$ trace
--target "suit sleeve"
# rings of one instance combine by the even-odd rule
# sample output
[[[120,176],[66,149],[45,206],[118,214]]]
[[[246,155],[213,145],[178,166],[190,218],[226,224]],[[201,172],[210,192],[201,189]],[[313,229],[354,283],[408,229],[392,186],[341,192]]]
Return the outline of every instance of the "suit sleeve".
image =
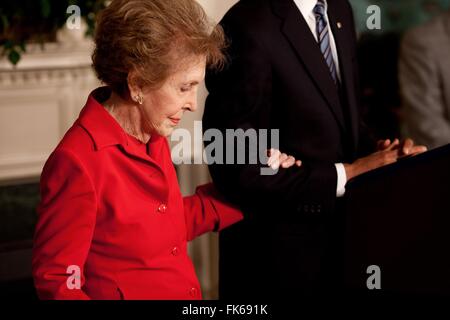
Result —
[[[450,140],[450,126],[448,121],[445,117],[446,110],[442,96],[441,88],[442,88],[440,73],[436,59],[429,50],[434,46],[431,43],[427,44],[422,41],[424,35],[412,32],[406,35],[402,43],[399,66],[399,77],[404,110],[404,121],[406,133],[418,143],[423,144],[430,148],[447,144]]]
[[[273,107],[276,102],[273,94],[277,76],[272,73],[272,64],[266,47],[260,42],[261,32],[254,32],[227,17],[222,23],[230,43],[228,51],[228,63],[224,70],[218,72],[208,71],[206,82],[209,91],[203,121],[204,130],[218,129],[226,136],[226,129],[272,129],[270,120],[274,113]],[[255,211],[267,213],[270,220],[271,213],[278,215],[289,214],[294,211],[300,215],[312,208],[314,212],[325,214],[333,211],[336,197],[337,173],[334,163],[323,163],[301,159],[304,166],[280,170],[274,175],[261,175],[262,164],[249,164],[237,165],[213,163],[212,159],[208,160],[210,171],[216,186],[227,198],[243,207],[249,207]],[[226,139],[228,153],[230,144],[235,142]],[[275,207],[276,212],[268,210]],[[247,217],[248,210],[243,210]]]
[[[196,192],[193,196],[185,197],[183,198],[187,231],[187,239],[190,241],[203,234],[212,231],[219,231],[243,219],[241,211],[236,207],[228,203],[224,199],[215,188],[213,184],[207,184],[197,188]]]
[[[44,168],[41,178],[41,201],[38,207],[38,220],[35,232],[32,262],[32,269],[35,286],[40,299],[76,300],[89,298],[83,291],[84,278],[83,269],[91,244],[96,220],[96,195],[90,179],[85,170],[74,154],[65,150],[57,150],[51,155]],[[69,266],[74,266],[80,270],[80,289],[68,284],[75,284],[77,273],[68,273]]]

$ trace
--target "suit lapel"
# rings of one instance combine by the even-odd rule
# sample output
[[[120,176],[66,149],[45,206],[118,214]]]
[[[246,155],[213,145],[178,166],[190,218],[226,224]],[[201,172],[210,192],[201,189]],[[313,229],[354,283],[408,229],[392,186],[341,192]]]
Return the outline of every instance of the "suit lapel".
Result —
[[[345,131],[345,125],[344,116],[340,104],[338,93],[334,82],[319,47],[306,22],[293,1],[292,0],[272,1],[275,13],[284,20],[282,28],[282,32],[289,41],[302,62],[305,68],[318,89],[322,94],[323,98],[327,101],[330,108],[341,128]]]
[[[353,140],[357,145],[359,117],[357,107],[357,101],[354,100],[355,92],[355,86],[353,72],[354,74],[352,59],[352,53],[349,47],[348,38],[348,32],[353,33],[352,27],[347,20],[343,24],[341,9],[337,3],[338,1],[328,0],[328,14],[330,26],[334,36],[339,59],[341,81],[347,97],[347,105],[341,107],[344,108],[348,108],[350,119],[351,132]],[[337,27],[338,21],[341,25],[340,29]]]

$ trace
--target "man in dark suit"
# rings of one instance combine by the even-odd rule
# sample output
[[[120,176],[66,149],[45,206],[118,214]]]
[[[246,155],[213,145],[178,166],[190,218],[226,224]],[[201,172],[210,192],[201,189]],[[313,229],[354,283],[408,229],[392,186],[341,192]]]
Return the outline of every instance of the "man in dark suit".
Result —
[[[398,157],[424,151],[408,139],[405,143],[386,141],[379,142],[377,153],[376,147],[362,128],[358,110],[356,66],[356,36],[351,8],[346,0],[245,0],[238,3],[226,14],[221,23],[230,41],[228,50],[229,62],[223,71],[206,75],[209,94],[203,119],[204,129],[280,129],[280,150],[302,160],[304,165],[283,170],[272,176],[261,176],[258,165],[232,165],[210,164],[210,172],[218,188],[233,201],[240,205],[245,215],[244,221],[222,232],[220,236],[220,298],[253,297],[272,298],[296,294],[301,295],[328,292],[342,288],[342,258],[343,218],[339,198],[344,195],[346,182],[357,175],[396,161]]]

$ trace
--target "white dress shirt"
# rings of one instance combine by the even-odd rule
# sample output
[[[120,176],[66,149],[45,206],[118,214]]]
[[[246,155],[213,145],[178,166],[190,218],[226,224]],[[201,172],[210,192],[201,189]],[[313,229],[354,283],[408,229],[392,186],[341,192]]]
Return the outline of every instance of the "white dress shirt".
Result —
[[[316,17],[314,11],[313,11],[318,1],[316,0],[294,0],[295,3],[303,16],[309,27],[316,41],[318,41],[318,38],[316,28]],[[336,193],[337,197],[342,197],[345,193],[345,186],[347,182],[347,178],[345,168],[342,163],[337,163],[339,164],[335,164],[337,172],[337,189]],[[334,62],[336,67],[337,75],[338,79],[341,80],[340,73],[340,69],[338,55],[335,40],[331,29],[329,23],[328,15],[326,13],[326,18],[328,23],[327,26],[329,32],[330,42],[331,49]],[[327,9],[327,2],[328,1],[324,0],[326,9]]]

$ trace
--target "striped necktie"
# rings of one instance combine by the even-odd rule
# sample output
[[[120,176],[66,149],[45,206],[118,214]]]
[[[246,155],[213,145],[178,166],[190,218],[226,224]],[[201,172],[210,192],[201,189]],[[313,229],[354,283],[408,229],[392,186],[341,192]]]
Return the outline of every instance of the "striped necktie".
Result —
[[[320,48],[330,72],[333,79],[336,84],[338,84],[336,67],[334,61],[331,49],[330,38],[328,27],[328,23],[326,17],[326,11],[325,4],[324,0],[318,0],[318,1],[314,9],[314,11],[316,18],[316,29],[318,37],[318,41]]]

